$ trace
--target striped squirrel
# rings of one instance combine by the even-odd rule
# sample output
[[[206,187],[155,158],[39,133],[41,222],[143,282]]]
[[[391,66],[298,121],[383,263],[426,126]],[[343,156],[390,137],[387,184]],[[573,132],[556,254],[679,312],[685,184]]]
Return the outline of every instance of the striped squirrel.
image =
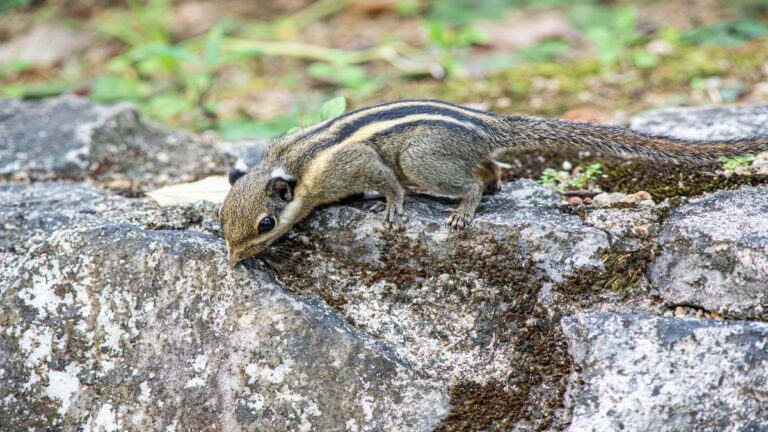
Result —
[[[219,211],[230,262],[236,262],[256,254],[286,233],[316,207],[367,191],[377,191],[387,200],[384,214],[388,224],[396,226],[407,221],[403,209],[404,187],[413,185],[434,192],[461,197],[461,202],[446,222],[454,230],[464,229],[471,221],[484,193],[500,189],[500,169],[491,159],[492,151],[501,148],[547,148],[570,146],[615,154],[620,156],[633,155],[653,160],[699,164],[717,161],[721,157],[768,150],[768,136],[710,142],[696,142],[650,134],[620,127],[569,121],[494,114],[435,100],[405,100],[361,108],[276,139],[267,148],[259,165],[247,173],[241,169],[231,169],[229,179],[232,187]]]

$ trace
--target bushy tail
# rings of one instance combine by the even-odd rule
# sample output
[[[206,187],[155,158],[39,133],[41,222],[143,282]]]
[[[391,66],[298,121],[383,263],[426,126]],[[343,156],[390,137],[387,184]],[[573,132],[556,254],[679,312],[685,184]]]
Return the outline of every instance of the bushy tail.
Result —
[[[699,141],[675,138],[642,132],[622,127],[611,126],[580,122],[537,118],[525,116],[510,116],[505,118],[506,132],[513,137],[513,141],[504,146],[542,148],[574,147],[614,154],[620,156],[636,156],[652,160],[705,164],[716,162],[722,157],[732,157],[749,153],[756,154],[768,150],[768,136],[759,136],[711,141]]]

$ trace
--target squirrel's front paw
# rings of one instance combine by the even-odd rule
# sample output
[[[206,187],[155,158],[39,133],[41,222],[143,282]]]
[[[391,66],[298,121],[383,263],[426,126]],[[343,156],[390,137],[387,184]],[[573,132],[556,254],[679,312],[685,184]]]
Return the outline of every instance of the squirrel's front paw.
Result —
[[[459,212],[454,212],[447,220],[447,224],[451,230],[458,231],[463,230],[469,226],[473,218]]]
[[[402,210],[393,205],[388,205],[385,211],[385,216],[388,226],[392,229],[404,229],[404,224],[408,222],[408,218]]]

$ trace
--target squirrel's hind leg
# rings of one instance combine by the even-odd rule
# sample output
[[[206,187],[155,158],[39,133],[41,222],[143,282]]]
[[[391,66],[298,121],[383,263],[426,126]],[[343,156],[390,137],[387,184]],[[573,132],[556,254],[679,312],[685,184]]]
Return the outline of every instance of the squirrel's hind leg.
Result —
[[[484,193],[489,194],[493,194],[499,192],[502,184],[501,179],[501,175],[502,173],[500,168],[496,163],[491,160],[489,160],[482,165],[478,173],[485,185]]]
[[[444,144],[452,142],[450,136],[439,142],[433,140],[417,141],[408,146],[401,154],[398,161],[403,174],[408,181],[433,192],[451,195],[459,196],[463,199],[457,208],[447,220],[449,227],[454,230],[462,230],[470,224],[479,205],[485,188],[485,177],[496,181],[497,176],[496,171],[497,167],[489,165],[490,161],[480,157],[473,159],[471,153],[454,155],[447,151]],[[453,148],[460,148],[460,143],[454,143]]]
[[[458,231],[464,229],[469,226],[473,219],[476,210],[480,203],[485,186],[482,181],[478,180],[468,186],[466,191],[462,196],[462,200],[458,207],[453,211],[447,222],[450,229]]]

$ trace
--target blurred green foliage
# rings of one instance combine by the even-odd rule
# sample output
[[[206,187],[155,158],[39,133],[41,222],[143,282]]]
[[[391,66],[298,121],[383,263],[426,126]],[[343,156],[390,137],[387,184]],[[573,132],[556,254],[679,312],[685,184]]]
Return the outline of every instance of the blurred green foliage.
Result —
[[[635,30],[637,23],[637,12],[634,7],[628,6],[611,12],[609,17],[598,24],[592,25],[586,29],[586,36],[594,43],[597,53],[597,58],[604,67],[611,68],[623,63],[632,62],[633,65],[640,67],[649,67],[655,65],[652,53],[645,57],[635,58],[629,48],[643,40],[643,36]]]
[[[0,13],[8,11],[12,9],[19,8],[27,6],[31,3],[31,0],[0,0]]]
[[[202,37],[177,43],[172,43],[168,21],[170,4],[169,0],[154,0],[146,3],[135,0],[128,0],[129,9],[109,15],[97,28],[104,34],[119,39],[127,45],[127,50],[107,63],[107,73],[97,78],[91,87],[90,97],[96,101],[107,102],[126,100],[137,103],[150,115],[161,120],[167,120],[183,113],[191,113],[191,121],[199,129],[215,126],[215,103],[209,98],[218,70],[249,55],[241,53],[223,53],[221,45],[224,34],[224,24],[216,25]]]
[[[455,26],[441,21],[425,21],[424,24],[428,41],[438,61],[448,75],[455,75],[464,71],[466,63],[464,56],[469,51],[469,47],[475,44],[480,44],[486,42],[486,36],[474,27],[468,24]]]
[[[220,131],[224,139],[235,140],[257,137],[262,138],[273,138],[322,121],[339,116],[345,112],[347,106],[345,97],[336,97],[326,101],[316,108],[314,104],[304,105],[299,107],[289,114],[277,117],[268,121],[262,122],[245,119],[225,119],[220,122]]]
[[[768,34],[768,27],[765,23],[749,17],[746,17],[741,19],[697,28],[685,33],[683,37],[683,42],[694,44],[708,44],[730,46],[737,45],[749,40],[762,37]]]
[[[99,102],[132,101],[151,117],[198,130],[215,129],[228,139],[279,136],[297,125],[305,126],[321,120],[330,112],[338,112],[345,96],[358,102],[380,97],[379,93],[415,79],[444,79],[448,89],[451,82],[466,83],[476,71],[503,78],[506,94],[524,96],[537,89],[531,82],[531,76],[555,80],[564,93],[575,95],[587,90],[586,77],[610,81],[624,73],[628,90],[638,86],[639,74],[655,73],[656,81],[671,80],[698,92],[710,92],[711,77],[725,75],[729,66],[712,60],[711,50],[768,38],[768,4],[763,0],[721,0],[742,13],[738,18],[685,31],[667,27],[650,29],[641,22],[637,2],[586,0],[444,0],[425,3],[418,0],[396,0],[396,13],[420,21],[427,44],[422,47],[410,47],[397,40],[382,41],[380,46],[364,50],[348,50],[296,43],[294,36],[304,28],[347,7],[346,0],[319,0],[289,16],[280,16],[271,21],[249,21],[225,17],[204,34],[184,39],[171,33],[172,0],[125,0],[120,7],[107,7],[91,24],[103,40],[122,45],[94,77],[80,78],[80,69],[62,70],[41,80],[14,80],[28,72],[34,75],[34,65],[20,61],[0,66],[0,97],[36,98],[80,89]],[[500,20],[510,8],[555,8],[563,12],[573,27],[590,42],[588,51],[576,42],[558,38],[542,40],[527,47],[508,52],[497,50],[477,57],[477,47],[488,41],[477,20]],[[242,110],[222,109],[222,100],[232,95],[232,83],[225,80],[234,71],[257,82],[260,63],[279,56],[296,66],[280,80],[284,89],[306,94],[307,77],[313,89],[290,111],[269,119],[257,119]],[[734,101],[744,90],[738,83],[718,88],[721,101]],[[0,0],[0,11],[29,6],[29,0]],[[649,44],[661,41],[674,56],[667,57],[657,50],[648,49]],[[739,63],[743,69],[759,67],[759,59]],[[380,62],[396,67],[381,68]],[[322,100],[336,101],[322,106]],[[469,70],[470,61],[477,70]]]

